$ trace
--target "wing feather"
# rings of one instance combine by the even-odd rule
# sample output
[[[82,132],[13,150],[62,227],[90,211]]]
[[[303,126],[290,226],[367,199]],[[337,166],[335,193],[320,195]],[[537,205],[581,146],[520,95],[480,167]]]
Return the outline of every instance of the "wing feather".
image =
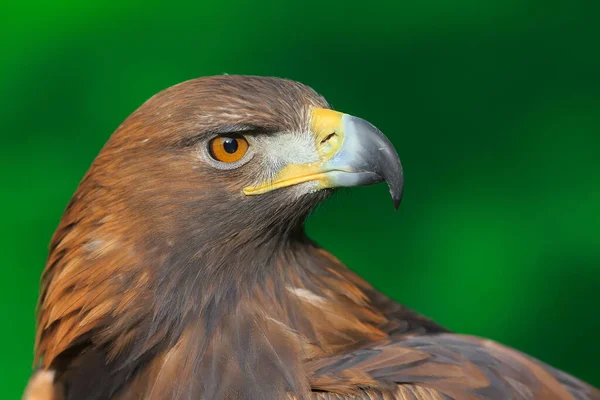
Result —
[[[308,368],[311,373],[311,386],[313,391],[328,392],[345,395],[349,398],[361,393],[383,393],[381,398],[407,398],[426,399],[445,398],[466,400],[487,399],[600,399],[600,391],[570,376],[519,352],[492,341],[469,336],[450,334],[417,336],[404,336],[346,354],[310,362]]]

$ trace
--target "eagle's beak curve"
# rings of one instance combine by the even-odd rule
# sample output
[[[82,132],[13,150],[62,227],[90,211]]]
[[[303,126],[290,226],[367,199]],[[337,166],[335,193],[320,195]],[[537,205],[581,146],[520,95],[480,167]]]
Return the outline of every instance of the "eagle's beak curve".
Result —
[[[401,201],[404,180],[401,162],[391,142],[375,126],[360,118],[327,109],[314,108],[311,112],[310,126],[314,137],[315,148],[318,155],[316,161],[304,164],[289,164],[283,167],[271,181],[259,185],[244,188],[244,194],[249,195],[261,194],[280,188],[307,182],[315,182],[315,190],[327,188],[360,186],[373,184],[386,180],[396,209]]]

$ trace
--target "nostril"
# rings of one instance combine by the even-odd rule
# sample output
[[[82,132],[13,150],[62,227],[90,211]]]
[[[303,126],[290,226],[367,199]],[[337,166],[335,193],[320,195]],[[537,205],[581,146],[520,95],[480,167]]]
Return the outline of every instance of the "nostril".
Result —
[[[334,137],[335,137],[338,135],[334,132],[330,134],[324,138],[321,142],[322,146],[324,144]]]

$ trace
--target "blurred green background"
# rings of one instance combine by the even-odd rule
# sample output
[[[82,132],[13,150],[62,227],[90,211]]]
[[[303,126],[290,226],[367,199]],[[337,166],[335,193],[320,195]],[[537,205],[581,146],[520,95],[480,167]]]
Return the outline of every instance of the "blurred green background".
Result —
[[[30,373],[39,277],[44,264],[49,239],[72,192],[104,142],[126,116],[157,91],[192,77],[225,73],[271,75],[296,79],[323,93],[336,108],[372,121],[393,140],[406,167],[406,197],[398,213],[394,213],[384,185],[345,191],[319,209],[309,222],[309,234],[384,292],[457,331],[489,337],[515,347],[600,387],[598,296],[600,289],[600,34],[600,2],[565,0],[461,0],[297,2],[195,2],[165,4],[122,1],[105,1],[95,7],[74,8],[70,1],[5,3],[0,6],[0,94],[1,247],[0,312],[2,316],[0,378],[4,398],[18,398]]]

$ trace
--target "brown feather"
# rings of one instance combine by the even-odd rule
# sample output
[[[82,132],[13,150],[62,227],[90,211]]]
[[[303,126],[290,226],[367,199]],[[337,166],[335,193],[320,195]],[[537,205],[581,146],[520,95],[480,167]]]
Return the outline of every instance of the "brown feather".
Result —
[[[52,240],[48,260],[42,278],[36,344],[36,365],[54,376],[43,388],[57,400],[146,399],[190,398],[233,399],[321,398],[410,399],[600,398],[595,389],[517,352],[480,339],[448,334],[445,328],[384,296],[305,236],[303,226],[306,216],[331,193],[327,190],[296,197],[285,189],[250,198],[241,193],[247,183],[270,178],[259,158],[239,169],[217,170],[198,159],[199,145],[214,133],[242,130],[252,135],[276,135],[280,132],[307,131],[310,107],[329,107],[324,99],[308,87],[295,82],[273,78],[222,76],[189,81],[165,90],[147,101],[117,129],[95,160],[68,205]]]
[[[570,377],[568,387],[559,376],[538,361],[491,341],[473,337],[450,334],[439,334],[422,336],[409,335],[390,340],[384,343],[370,345],[351,353],[311,362],[308,366],[312,372],[310,380],[313,389],[350,394],[359,389],[375,390],[384,393],[393,393],[398,389],[389,387],[389,383],[416,386],[453,399],[600,399],[600,391]]]

